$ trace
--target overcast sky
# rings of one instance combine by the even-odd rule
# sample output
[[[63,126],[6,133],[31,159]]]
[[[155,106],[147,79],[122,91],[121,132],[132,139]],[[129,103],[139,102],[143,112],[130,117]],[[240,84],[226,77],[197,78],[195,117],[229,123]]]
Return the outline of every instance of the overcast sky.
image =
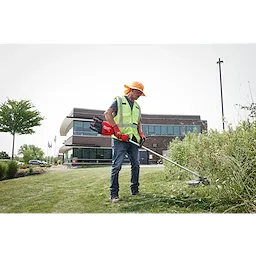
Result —
[[[0,102],[3,103],[8,98],[17,100],[29,99],[45,118],[40,127],[35,128],[36,133],[32,135],[21,135],[16,137],[15,154],[20,146],[24,144],[33,144],[41,148],[47,153],[47,141],[53,142],[52,155],[54,151],[53,137],[57,135],[57,140],[55,152],[57,153],[65,138],[60,136],[59,132],[62,121],[71,112],[74,107],[98,109],[104,110],[108,108],[116,95],[122,95],[124,90],[124,84],[129,84],[136,80],[144,84],[146,97],[141,97],[139,101],[143,113],[151,114],[200,115],[202,120],[207,120],[209,128],[222,130],[220,88],[218,58],[222,60],[222,76],[224,111],[225,116],[228,122],[236,125],[238,121],[246,118],[246,113],[238,108],[235,104],[249,105],[256,96],[256,75],[255,71],[256,61],[256,44],[201,44],[137,45],[114,45],[64,44],[60,45],[34,44],[1,44],[0,49],[0,85],[1,89]],[[10,134],[0,133],[1,146],[0,151],[11,153],[12,138]]]

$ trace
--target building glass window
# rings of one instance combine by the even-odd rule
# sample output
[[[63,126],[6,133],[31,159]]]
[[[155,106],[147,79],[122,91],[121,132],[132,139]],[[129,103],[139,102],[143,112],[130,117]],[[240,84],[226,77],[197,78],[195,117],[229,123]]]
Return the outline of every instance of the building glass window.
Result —
[[[151,125],[149,125],[149,128],[148,135],[155,135],[155,126]]]
[[[186,134],[185,130],[185,126],[181,126],[179,127],[180,129],[180,134],[181,136],[185,136]]]
[[[73,127],[75,128],[79,128],[78,129],[83,127],[83,122],[81,121],[74,121]]]
[[[104,148],[74,148],[74,157],[76,157],[79,159],[83,159],[84,161],[89,160],[100,160],[100,159],[104,160],[104,159],[108,160],[112,160],[112,149]],[[68,160],[72,161],[72,157],[73,155],[68,156],[68,152],[72,152],[72,150],[71,150],[65,153],[65,160]]]
[[[86,159],[90,159],[90,152],[88,148],[84,148],[86,149],[83,149],[83,158]]]
[[[92,123],[88,122],[83,122],[83,131],[84,135],[93,135],[91,136],[96,135],[97,135],[97,132],[94,131],[90,129],[90,124]]]
[[[155,126],[155,135],[161,135],[161,130],[160,126]]]
[[[167,134],[170,135],[174,135],[174,130],[173,126],[168,126],[167,129]]]
[[[186,134],[189,132],[193,133],[194,132],[197,134],[201,133],[200,132],[200,126],[196,125],[198,126],[193,125],[195,126],[190,125],[192,126],[186,126],[185,129]]]
[[[96,159],[104,159],[104,154],[103,149],[96,149]]]
[[[98,133],[90,129],[90,125],[91,123],[87,121],[74,121],[73,126],[73,135],[82,135],[93,136],[97,136]]]
[[[167,135],[167,126],[161,126],[161,135]]]
[[[104,149],[104,159],[112,159],[112,149]]]
[[[182,125],[184,126],[178,125],[142,125],[143,132],[145,135],[146,136],[163,135],[170,136],[170,135],[177,136],[185,136],[188,132],[192,132],[191,133],[196,131],[196,134],[199,134],[201,131],[201,126],[199,125]]]
[[[201,127],[202,126],[198,125],[194,127],[196,130],[197,134],[201,133]]]
[[[96,149],[95,148],[91,148],[90,151],[90,159],[96,159]]]
[[[180,128],[181,127],[177,126],[172,127],[174,128],[174,135],[176,136],[180,136]]]
[[[82,152],[80,148],[74,148],[74,157],[81,158],[83,158]]]
[[[150,126],[146,125],[142,125],[142,129],[145,136],[148,136],[149,132],[148,134],[148,127]]]

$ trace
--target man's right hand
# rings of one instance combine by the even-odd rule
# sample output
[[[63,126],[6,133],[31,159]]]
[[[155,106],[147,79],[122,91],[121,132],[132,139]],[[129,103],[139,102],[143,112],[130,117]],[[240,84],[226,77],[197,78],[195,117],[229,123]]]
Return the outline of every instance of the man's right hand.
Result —
[[[121,134],[121,132],[118,126],[116,124],[113,128],[114,132],[114,135],[119,139],[126,142],[129,140],[129,136],[125,134]]]
[[[121,139],[121,135],[122,135],[120,130],[118,126],[116,124],[113,128],[114,134],[118,139]]]

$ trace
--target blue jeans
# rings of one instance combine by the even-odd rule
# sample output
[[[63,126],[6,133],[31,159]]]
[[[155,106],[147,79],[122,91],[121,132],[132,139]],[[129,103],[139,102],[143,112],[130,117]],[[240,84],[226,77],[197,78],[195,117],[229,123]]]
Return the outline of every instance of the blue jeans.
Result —
[[[119,188],[119,183],[118,179],[119,177],[119,173],[122,167],[123,161],[126,154],[128,155],[131,165],[131,180],[130,191],[132,194],[138,192],[139,182],[139,173],[140,169],[138,155],[139,151],[138,146],[128,142],[125,142],[114,139],[112,139],[112,150],[113,154],[112,163],[111,177],[110,194],[111,197],[118,196]]]

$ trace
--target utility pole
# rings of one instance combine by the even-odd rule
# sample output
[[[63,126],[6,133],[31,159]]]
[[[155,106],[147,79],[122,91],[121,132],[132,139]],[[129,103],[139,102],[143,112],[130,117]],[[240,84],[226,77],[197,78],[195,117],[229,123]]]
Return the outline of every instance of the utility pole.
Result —
[[[221,99],[222,114],[223,130],[225,130],[224,118],[224,114],[223,101],[222,85],[221,69],[221,63],[222,63],[224,62],[220,60],[220,59],[219,57],[219,61],[216,63],[219,64],[219,68],[220,82]]]

